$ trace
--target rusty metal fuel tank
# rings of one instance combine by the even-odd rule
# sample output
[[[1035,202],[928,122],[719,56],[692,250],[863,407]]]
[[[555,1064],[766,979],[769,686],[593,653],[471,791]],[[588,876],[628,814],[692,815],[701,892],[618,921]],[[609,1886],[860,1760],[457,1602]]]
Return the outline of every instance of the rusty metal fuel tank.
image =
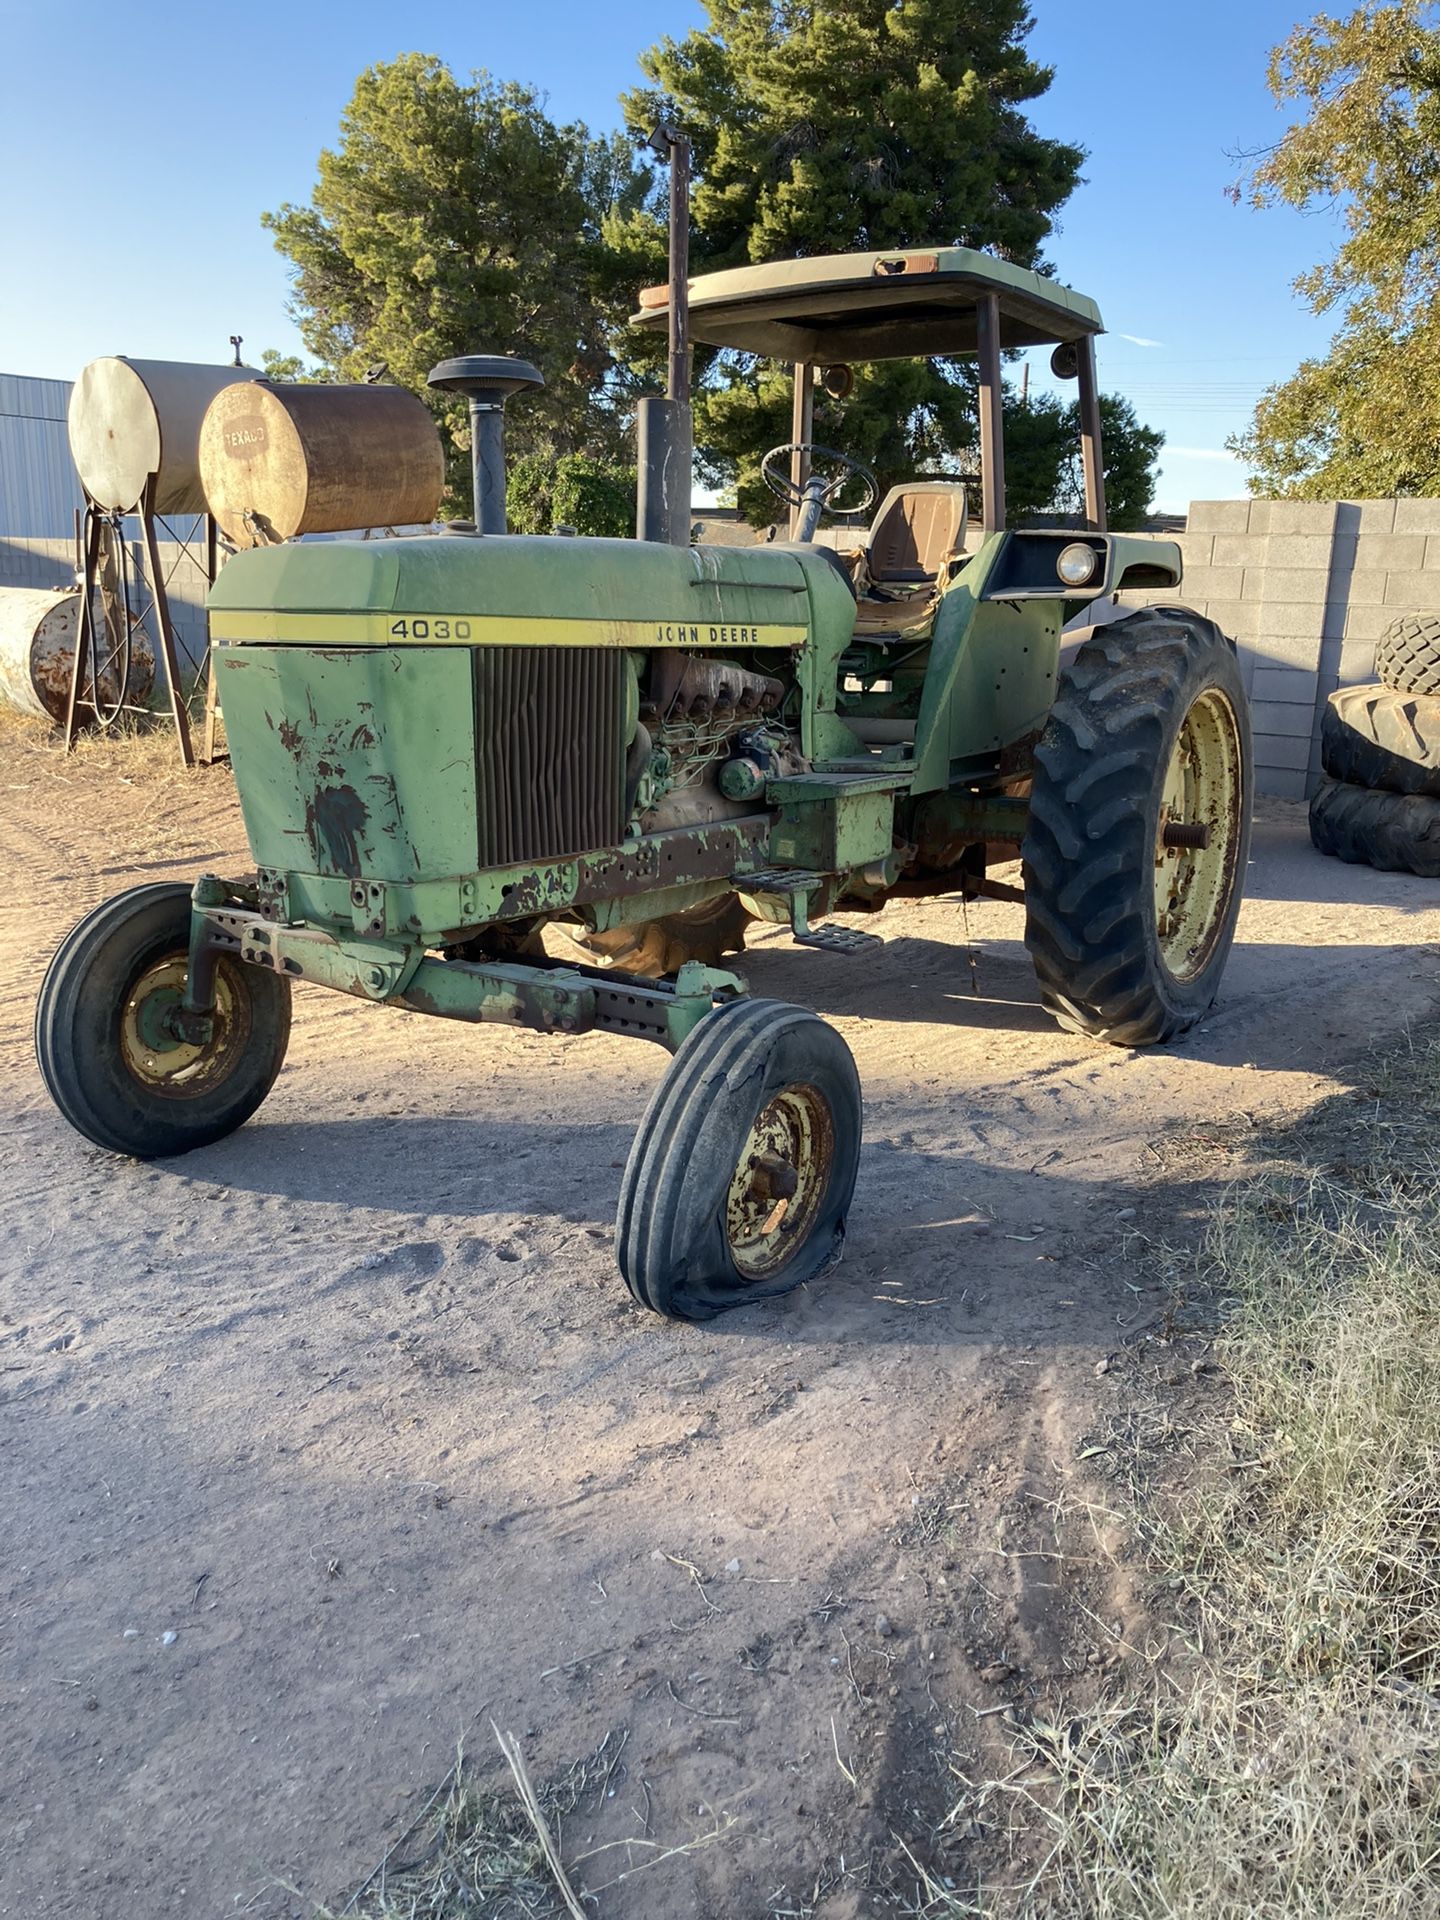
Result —
[[[74,587],[49,590],[0,588],[0,698],[21,711],[64,721],[72,676],[80,605],[80,590]],[[130,636],[126,699],[142,705],[153,686],[155,662],[148,640],[139,628]],[[118,702],[122,656],[118,650],[111,659],[102,618],[99,645],[102,703]]]
[[[229,538],[247,548],[299,535],[425,523],[435,518],[444,485],[444,460],[438,431],[426,406],[409,392],[394,386],[290,384],[257,382],[224,389],[211,403],[200,429],[200,467],[208,508]]]
[[[93,361],[83,369],[72,391],[67,413],[71,455],[86,493],[102,508],[124,510],[138,505],[151,475],[156,476],[155,511],[161,514],[202,514],[206,509],[198,462],[199,425],[217,392],[253,377],[242,367],[138,360],[113,355]]]

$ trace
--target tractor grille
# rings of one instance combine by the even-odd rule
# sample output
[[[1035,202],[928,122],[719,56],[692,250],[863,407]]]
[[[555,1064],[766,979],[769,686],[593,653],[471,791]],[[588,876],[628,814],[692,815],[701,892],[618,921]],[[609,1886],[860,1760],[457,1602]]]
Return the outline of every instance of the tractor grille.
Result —
[[[479,857],[481,867],[495,867],[584,853],[619,844],[625,838],[623,708],[625,656],[619,649],[524,646],[482,646],[474,649]]]

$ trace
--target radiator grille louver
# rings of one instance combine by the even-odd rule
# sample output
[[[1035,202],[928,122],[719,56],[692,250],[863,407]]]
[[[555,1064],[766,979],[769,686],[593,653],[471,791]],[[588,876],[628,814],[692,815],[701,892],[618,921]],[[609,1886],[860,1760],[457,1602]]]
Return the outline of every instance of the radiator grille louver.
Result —
[[[497,867],[588,852],[620,844],[624,837],[623,653],[619,649],[482,646],[474,651],[479,857],[481,867]]]

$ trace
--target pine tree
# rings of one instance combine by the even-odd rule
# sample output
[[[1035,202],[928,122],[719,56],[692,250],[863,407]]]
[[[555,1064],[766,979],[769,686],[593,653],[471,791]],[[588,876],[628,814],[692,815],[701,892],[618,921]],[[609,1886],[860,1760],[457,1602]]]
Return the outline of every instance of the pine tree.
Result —
[[[1050,86],[1051,71],[1033,61],[1024,46],[1033,21],[1020,0],[705,0],[710,24],[680,41],[665,39],[641,58],[652,85],[624,97],[625,120],[639,134],[666,120],[690,137],[694,160],[692,267],[695,272],[772,259],[940,243],[982,248],[1018,265],[1040,267],[1057,212],[1078,182],[1082,150],[1036,133],[1023,110]],[[817,400],[815,439],[833,441],[874,467],[883,486],[973,456],[976,425],[974,362],[909,361],[860,368],[855,393],[841,406]],[[701,350],[695,431],[702,475],[712,483],[735,482],[740,505],[758,522],[770,516],[757,465],[765,448],[790,439],[789,369]],[[664,278],[664,232],[653,206],[609,225],[607,238],[640,280]],[[650,340],[616,347],[639,369],[657,368],[657,344]],[[1058,486],[1064,451],[1056,446],[1052,463]]]
[[[452,485],[462,499],[468,496],[467,413],[463,398],[429,393],[425,376],[443,358],[476,351],[519,354],[540,366],[548,384],[510,411],[510,433],[515,452],[617,451],[621,422],[604,400],[611,361],[606,339],[620,295],[614,277],[620,265],[604,248],[599,227],[608,207],[639,202],[649,182],[622,136],[593,140],[582,125],[556,126],[532,89],[479,74],[462,83],[439,59],[413,52],[360,74],[333,149],[322,151],[311,205],[286,205],[262,218],[295,271],[292,310],[321,377],[355,379],[375,361],[387,362],[391,379],[421,395],[452,430]]]

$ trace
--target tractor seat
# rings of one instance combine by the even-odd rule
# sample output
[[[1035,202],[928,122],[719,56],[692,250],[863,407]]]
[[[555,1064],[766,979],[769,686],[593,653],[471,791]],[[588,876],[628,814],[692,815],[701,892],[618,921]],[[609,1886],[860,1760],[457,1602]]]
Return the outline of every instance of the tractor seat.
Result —
[[[946,562],[963,549],[967,523],[966,491],[960,482],[914,482],[890,489],[871,527],[867,553],[869,583],[884,589],[937,583]]]
[[[872,636],[901,635],[924,624],[932,613],[946,565],[963,550],[967,525],[967,501],[963,484],[952,482],[917,482],[893,488],[883,501],[872,527],[864,559],[864,591],[858,599],[856,631]]]
[[[857,600],[854,634],[872,641],[900,640],[919,633],[929,626],[938,602],[938,596],[933,587],[925,587],[911,594],[883,600],[863,596]]]

